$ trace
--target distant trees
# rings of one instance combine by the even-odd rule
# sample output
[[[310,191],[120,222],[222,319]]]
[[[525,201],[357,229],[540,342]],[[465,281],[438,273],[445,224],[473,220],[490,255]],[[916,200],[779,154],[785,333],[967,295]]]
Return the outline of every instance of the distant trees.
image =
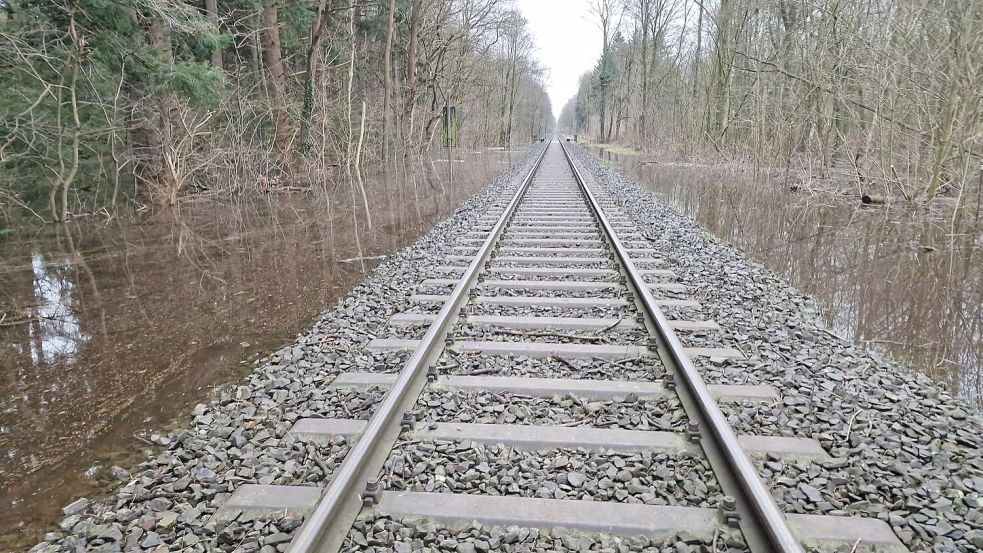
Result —
[[[983,158],[983,94],[983,3],[976,0],[619,0],[624,19],[613,31],[613,49],[605,38],[605,53],[561,118],[561,124],[604,140],[617,140],[645,148],[673,148],[683,151],[716,151],[773,165],[799,166],[824,175],[834,171],[851,173],[861,190],[872,182],[912,199],[931,199],[943,189],[960,189],[976,181]],[[599,26],[609,26],[599,14]]]
[[[541,72],[530,59],[531,45],[526,23],[508,3],[491,0],[199,0],[195,3],[182,0],[0,0],[0,208],[15,205],[34,211],[45,205],[50,220],[64,220],[73,212],[98,209],[126,196],[169,205],[188,193],[247,189],[282,183],[323,186],[335,178],[339,166],[420,153],[438,138],[444,104],[458,107],[463,142],[472,147],[523,142],[552,128],[551,110],[541,82]],[[354,144],[364,135],[364,150]]]

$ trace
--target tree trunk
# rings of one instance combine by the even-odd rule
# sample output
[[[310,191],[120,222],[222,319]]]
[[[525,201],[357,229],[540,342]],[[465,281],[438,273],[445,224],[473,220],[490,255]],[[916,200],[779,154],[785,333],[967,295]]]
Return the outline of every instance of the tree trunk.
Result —
[[[730,50],[733,46],[731,33],[734,23],[733,0],[721,0],[717,28],[717,41],[714,74],[714,97],[711,102],[714,107],[709,127],[718,140],[727,130],[730,114],[730,96],[731,80],[733,72],[731,65],[733,55]]]
[[[327,4],[327,0],[318,0],[315,10],[315,14],[310,27],[308,48],[306,54],[304,80],[304,98],[301,115],[301,147],[306,154],[312,147],[310,133],[315,105],[315,89],[317,66],[324,37],[325,20]]]
[[[698,15],[695,53],[693,69],[693,81],[692,92],[694,101],[697,97],[698,92],[699,68],[701,62],[702,52],[702,44],[703,26],[704,12],[702,3],[697,4]]]
[[[650,8],[648,0],[642,0],[641,13],[642,38],[641,49],[641,87],[642,103],[638,131],[639,141],[642,148],[646,147],[647,129],[647,118],[649,102],[649,70],[648,57],[650,14]]]
[[[159,104],[153,105],[155,98],[147,94],[146,90],[134,90],[135,93],[145,98],[136,108],[140,113],[134,126],[132,147],[136,161],[134,173],[137,178],[158,188],[162,186],[166,188],[169,184],[164,171],[165,162],[164,158],[166,147],[171,138],[172,122],[174,116],[175,102],[173,95],[167,94],[157,100]],[[173,60],[169,31],[160,17],[150,16],[147,31],[149,45],[158,52],[162,65],[170,65]],[[152,198],[156,201],[166,200],[169,194],[164,197]]]
[[[409,38],[406,61],[405,78],[407,88],[403,111],[403,128],[402,137],[404,142],[407,146],[411,144],[414,110],[416,101],[417,79],[417,54],[419,42],[419,34],[423,5],[423,0],[413,0],[411,7]]]
[[[205,0],[205,10],[210,23],[218,33],[219,29],[218,0]],[[210,61],[212,66],[217,69],[223,69],[223,60],[221,48],[216,47],[211,50],[210,57]]]
[[[63,138],[60,134],[58,143],[59,165],[58,180],[52,188],[49,195],[49,205],[53,220],[62,223],[67,222],[69,191],[76,177],[79,166],[79,157],[81,130],[81,123],[79,113],[79,105],[77,97],[78,83],[82,53],[82,45],[76,31],[74,14],[71,16],[69,26],[69,32],[71,36],[74,48],[67,61],[70,66],[70,73],[68,91],[70,108],[72,117],[71,126],[71,147],[70,154],[71,158],[66,168],[61,143]],[[59,110],[61,107],[61,92],[59,92]]]
[[[388,161],[390,154],[390,149],[392,109],[392,94],[393,82],[392,75],[392,52],[394,29],[395,8],[396,0],[389,0],[386,39],[383,64],[384,68],[383,116],[383,159]]]
[[[610,84],[609,66],[610,62],[610,27],[612,15],[610,11],[611,7],[607,0],[602,0],[601,5],[598,9],[601,20],[602,34],[602,48],[601,61],[599,114],[600,120],[600,140],[607,143],[607,137],[605,133],[607,113],[607,103],[609,94]]]
[[[518,90],[518,85],[517,72],[514,60],[510,78],[507,121],[506,126],[506,139],[505,147],[511,150],[512,142],[512,133],[516,98]]]
[[[292,125],[286,101],[286,93],[285,70],[281,52],[277,2],[273,0],[262,0],[262,11],[264,28],[261,35],[264,62],[269,75],[269,101],[274,123],[274,148],[281,170],[289,172],[289,149],[292,136]]]
[[[505,66],[505,73],[503,77],[501,103],[499,111],[499,140],[500,144],[503,148],[507,147],[507,109],[509,98],[509,89],[511,65],[507,64]]]

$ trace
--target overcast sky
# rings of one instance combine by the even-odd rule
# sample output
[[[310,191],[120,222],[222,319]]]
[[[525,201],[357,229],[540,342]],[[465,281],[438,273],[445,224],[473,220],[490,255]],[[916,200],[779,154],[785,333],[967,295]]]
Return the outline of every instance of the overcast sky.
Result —
[[[579,77],[593,67],[601,56],[601,32],[589,9],[589,0],[517,0],[516,4],[529,22],[536,44],[536,58],[547,71],[546,78],[547,90],[550,96],[554,114],[558,115],[566,101],[577,94]]]

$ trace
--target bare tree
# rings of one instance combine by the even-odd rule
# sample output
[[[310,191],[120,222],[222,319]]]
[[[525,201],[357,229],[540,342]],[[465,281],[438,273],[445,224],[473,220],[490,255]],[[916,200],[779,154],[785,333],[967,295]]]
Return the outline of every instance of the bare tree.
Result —
[[[274,0],[263,0],[262,5],[263,27],[262,32],[263,57],[269,77],[268,86],[270,109],[273,115],[274,129],[274,145],[281,169],[289,170],[290,143],[293,137],[293,126],[287,105],[286,90],[286,72],[282,56],[279,26],[278,3]]]
[[[602,51],[600,63],[600,70],[598,79],[599,101],[599,113],[601,133],[600,137],[602,141],[607,141],[606,122],[607,110],[612,77],[611,72],[611,54],[610,49],[612,36],[619,26],[619,6],[617,0],[593,0],[591,6],[592,11],[598,19],[602,32]]]
[[[541,73],[531,59],[531,40],[526,24],[508,5],[497,0],[316,1],[309,3],[262,1],[256,7],[242,2],[146,0],[133,5],[82,0],[55,0],[22,11],[18,2],[0,3],[0,173],[0,195],[5,206],[14,205],[45,218],[60,219],[130,197],[144,203],[171,204],[190,194],[213,194],[329,186],[351,174],[355,196],[370,196],[360,188],[362,169],[396,154],[415,156],[431,148],[438,133],[444,105],[457,106],[462,140],[475,148],[523,141],[525,132],[543,132],[553,124]]]
[[[389,159],[391,144],[391,133],[393,81],[392,52],[393,47],[395,15],[396,4],[395,0],[388,0],[386,35],[383,62],[384,81],[382,110],[383,122],[383,133],[382,154],[384,159]]]
[[[219,24],[220,22],[218,10],[218,0],[205,0],[205,10],[209,21],[217,33],[219,30]],[[217,69],[223,69],[223,61],[222,50],[217,47],[212,47],[210,53],[210,61],[212,66]]]
[[[624,0],[624,13],[633,32],[626,45],[620,46],[606,29],[617,28],[607,2],[597,0],[593,8],[604,35],[605,49],[589,80],[582,82],[576,101],[566,112],[565,120],[603,141],[620,138],[620,120],[637,116],[637,143],[642,148],[668,147],[685,155],[707,154],[774,164],[852,183],[861,197],[871,190],[900,195],[914,201],[929,201],[941,193],[976,186],[975,169],[983,159],[982,107],[978,92],[983,81],[983,36],[970,30],[983,25],[983,4],[969,0],[901,2],[897,0]]]

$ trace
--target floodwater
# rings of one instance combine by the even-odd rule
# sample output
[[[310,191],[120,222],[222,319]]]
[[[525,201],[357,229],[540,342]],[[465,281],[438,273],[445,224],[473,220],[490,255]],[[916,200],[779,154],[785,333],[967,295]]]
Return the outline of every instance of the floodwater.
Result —
[[[854,197],[791,191],[782,177],[705,166],[654,163],[637,156],[622,156],[594,149],[595,154],[731,245],[786,279],[819,302],[827,322],[837,335],[866,345],[879,353],[885,353],[937,381],[956,394],[979,403],[983,400],[983,214],[974,206],[953,222],[951,214],[928,214],[899,206],[863,205]]]
[[[373,227],[368,229],[359,197],[357,228],[347,184],[317,193],[277,193],[221,202],[192,201],[172,210],[140,215],[126,222],[83,219],[59,229],[43,226],[0,239],[0,519],[0,550],[27,549],[58,520],[61,508],[79,495],[98,495],[107,469],[117,463],[125,466],[146,456],[139,435],[161,429],[208,397],[211,387],[242,377],[254,359],[291,342],[295,334],[309,328],[317,316],[380,261],[352,261],[392,253],[413,241],[520,157],[513,152],[459,152],[449,169],[446,161],[407,164],[366,181]]]

